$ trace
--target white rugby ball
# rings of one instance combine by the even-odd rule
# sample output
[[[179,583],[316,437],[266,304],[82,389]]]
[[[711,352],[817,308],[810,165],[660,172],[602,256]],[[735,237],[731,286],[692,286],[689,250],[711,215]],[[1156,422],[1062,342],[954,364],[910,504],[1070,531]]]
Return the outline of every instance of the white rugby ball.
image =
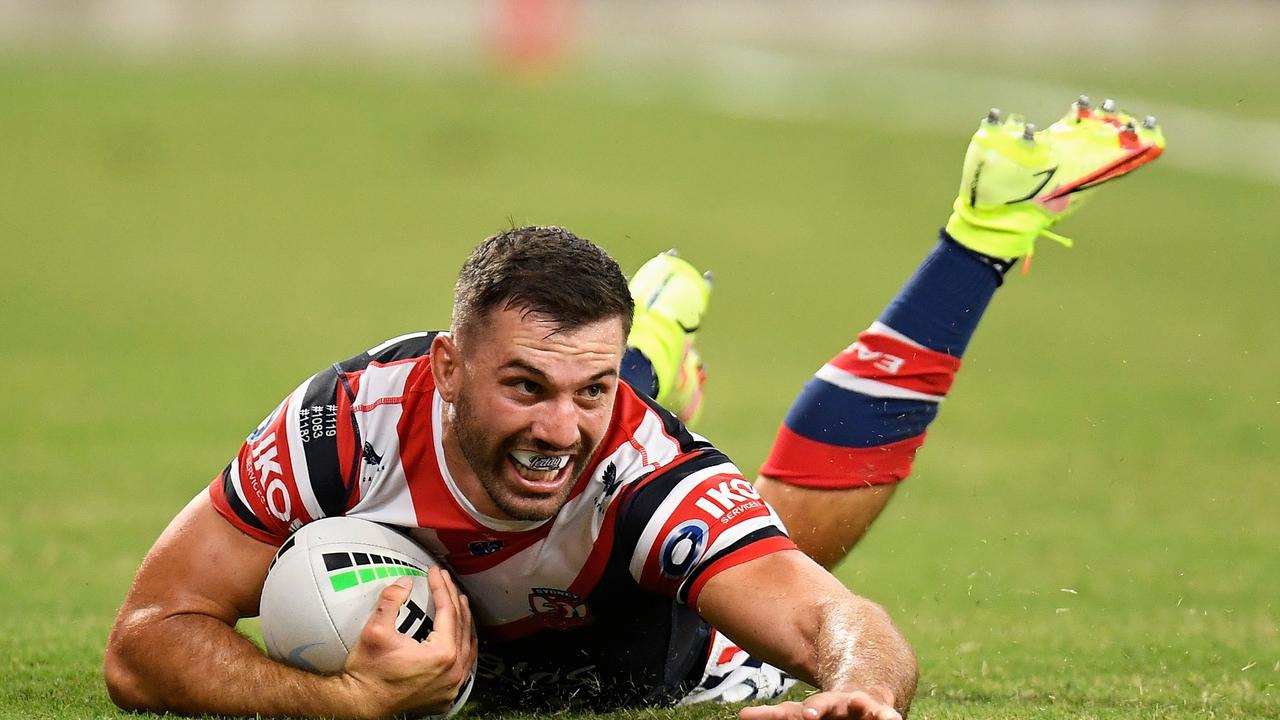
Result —
[[[410,577],[414,585],[396,620],[396,630],[421,642],[433,628],[435,608],[426,579],[427,568],[440,565],[426,550],[401,533],[375,522],[345,517],[331,517],[304,525],[281,545],[269,569],[260,600],[260,618],[264,642],[271,658],[312,672],[333,673],[342,669],[350,649],[355,646],[383,588],[400,577]],[[474,668],[454,703],[442,717],[452,716],[463,707],[473,686]]]

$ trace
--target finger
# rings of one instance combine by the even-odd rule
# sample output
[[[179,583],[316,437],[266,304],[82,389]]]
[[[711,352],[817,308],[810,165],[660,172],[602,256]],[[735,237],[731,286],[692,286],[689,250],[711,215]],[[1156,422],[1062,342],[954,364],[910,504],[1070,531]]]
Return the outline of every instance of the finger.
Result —
[[[788,701],[775,705],[755,706],[742,709],[739,714],[739,720],[802,720],[802,711],[804,706],[794,701]]]
[[[465,595],[461,595],[460,621],[464,628],[464,651],[459,653],[464,662],[466,668],[469,673],[476,661],[478,653],[478,641],[470,607],[469,598]]]
[[[450,642],[456,642],[458,620],[456,608],[449,593],[448,582],[444,575],[444,571],[438,567],[431,567],[428,571],[428,583],[435,607],[434,626],[432,631],[427,637],[427,641],[446,639]]]
[[[447,585],[453,606],[458,613],[459,619],[455,635],[455,642],[456,646],[461,647],[469,631],[466,621],[462,617],[462,608],[461,593],[452,574],[444,571],[443,575]]]
[[[874,720],[902,720],[901,715],[892,707],[880,703],[876,703],[874,709],[865,710],[862,717]]]
[[[854,693],[848,694],[842,693],[824,692],[812,695],[804,700],[802,715],[804,720],[819,720],[819,718],[833,718],[862,717],[861,697],[862,693]]]
[[[453,577],[453,573],[444,573],[444,578],[449,586],[449,596],[453,601],[453,610],[457,611],[458,621],[458,628],[457,641],[460,648],[471,634],[471,620],[470,615],[463,615],[462,589],[458,587],[458,582]]]
[[[849,717],[851,719],[888,720],[901,720],[901,716],[889,705],[880,701],[870,693],[860,691],[849,693],[819,693],[805,699],[804,720],[817,720],[821,717]]]
[[[385,637],[385,633],[394,633],[396,620],[401,607],[410,596],[413,581],[408,577],[399,577],[392,583],[383,588],[377,599],[372,613],[366,623],[365,632],[373,631],[376,636]]]

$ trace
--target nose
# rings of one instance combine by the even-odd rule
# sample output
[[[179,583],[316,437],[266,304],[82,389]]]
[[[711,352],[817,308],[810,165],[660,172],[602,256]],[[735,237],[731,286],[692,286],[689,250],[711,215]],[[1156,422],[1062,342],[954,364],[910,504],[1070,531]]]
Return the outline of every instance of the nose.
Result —
[[[577,445],[580,439],[578,407],[571,398],[556,398],[540,404],[532,429],[532,435],[534,439],[556,449],[566,449]]]

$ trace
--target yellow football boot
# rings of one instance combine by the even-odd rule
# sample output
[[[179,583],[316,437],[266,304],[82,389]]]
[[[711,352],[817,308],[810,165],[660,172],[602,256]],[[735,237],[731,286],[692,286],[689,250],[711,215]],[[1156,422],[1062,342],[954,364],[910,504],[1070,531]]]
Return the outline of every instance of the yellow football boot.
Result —
[[[983,254],[999,258],[1014,258],[1033,255],[1035,241],[1043,235],[1070,247],[1072,241],[1048,229],[1078,208],[1097,186],[1125,175],[1159,157],[1165,147],[1163,132],[1152,116],[1141,120],[1115,107],[1113,100],[1106,100],[1098,109],[1091,106],[1086,96],[1080,96],[1066,116],[1042,131],[1017,114],[1006,117],[994,107],[973,137],[965,158],[960,188],[946,230],[957,242]]]

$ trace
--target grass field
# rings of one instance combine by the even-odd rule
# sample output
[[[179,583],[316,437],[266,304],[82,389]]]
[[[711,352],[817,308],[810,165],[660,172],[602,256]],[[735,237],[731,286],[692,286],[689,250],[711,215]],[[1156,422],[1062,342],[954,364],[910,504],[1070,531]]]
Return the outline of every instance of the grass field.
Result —
[[[710,109],[674,77],[650,79],[644,98],[622,101],[606,75],[584,69],[532,86],[473,69],[398,71],[176,62],[145,65],[11,57],[0,60],[0,245],[0,358],[11,409],[0,418],[0,717],[113,716],[99,673],[105,635],[140,558],[176,510],[212,477],[262,416],[305,375],[395,334],[446,324],[453,274],[471,245],[512,221],[563,224],[609,248],[628,269],[669,245],[718,273],[712,312],[701,341],[712,377],[703,431],[748,469],[758,466],[792,394],[813,370],[869,323],[925,251],[947,213],[970,122],[924,134],[862,119],[751,118]],[[1278,186],[1189,172],[1168,161],[1116,186],[1063,228],[1078,249],[1045,246],[1029,277],[1013,277],[996,302],[910,480],[840,574],[854,589],[887,605],[919,653],[923,675],[913,718],[1280,717],[1280,378],[1280,326],[1273,311],[1280,211]],[[1056,67],[1054,82],[1222,111],[1233,95],[1249,93],[1243,116],[1276,118],[1280,86],[1255,74],[1212,85],[1203,67],[1183,85],[1136,70],[1122,77]],[[963,111],[976,119],[1000,99],[977,95]],[[728,717],[720,707],[645,717]],[[1179,151],[1176,118],[1165,118],[1171,157]]]

